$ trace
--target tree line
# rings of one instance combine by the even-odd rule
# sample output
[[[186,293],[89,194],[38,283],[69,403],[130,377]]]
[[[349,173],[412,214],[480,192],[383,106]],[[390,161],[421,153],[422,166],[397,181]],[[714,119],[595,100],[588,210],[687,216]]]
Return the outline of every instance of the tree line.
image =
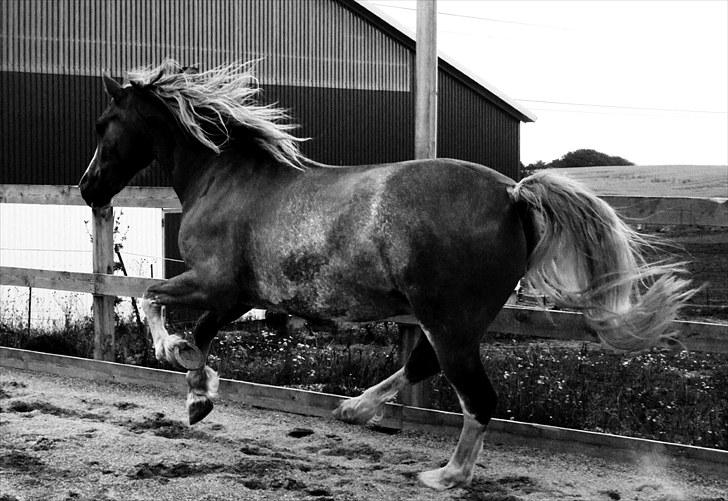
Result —
[[[539,161],[526,165],[521,162],[521,167],[525,174],[536,170],[552,168],[584,167],[599,166],[630,166],[635,164],[619,156],[611,156],[601,152],[591,149],[580,149],[566,153],[561,157],[550,162]]]

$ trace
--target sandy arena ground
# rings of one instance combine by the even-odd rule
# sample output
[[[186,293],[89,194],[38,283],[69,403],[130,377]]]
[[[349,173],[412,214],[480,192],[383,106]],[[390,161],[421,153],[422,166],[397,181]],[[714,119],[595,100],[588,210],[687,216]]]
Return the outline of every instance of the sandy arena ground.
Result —
[[[135,386],[99,384],[45,374],[0,368],[0,501],[168,500],[185,501],[296,499],[319,500],[477,500],[486,501],[577,500],[728,500],[728,477],[704,466],[679,466],[652,457],[608,461],[584,455],[557,453],[548,450],[487,443],[479,459],[471,488],[436,493],[417,484],[416,473],[442,465],[454,447],[455,438],[410,433],[388,434],[327,419],[305,417],[220,402],[206,420],[192,428],[187,426],[183,394],[166,393]]]

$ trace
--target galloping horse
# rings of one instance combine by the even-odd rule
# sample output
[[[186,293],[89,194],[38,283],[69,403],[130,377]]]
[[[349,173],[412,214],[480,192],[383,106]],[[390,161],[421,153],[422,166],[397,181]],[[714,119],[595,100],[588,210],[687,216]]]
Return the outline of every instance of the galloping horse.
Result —
[[[591,327],[608,346],[632,350],[647,347],[665,335],[679,307],[691,293],[688,283],[666,264],[649,264],[643,259],[645,240],[625,225],[608,205],[577,183],[547,171],[515,181],[484,166],[448,158],[337,168],[316,163],[301,154],[283,110],[256,104],[257,85],[247,64],[233,64],[198,73],[168,59],[158,67],[129,70],[125,86],[105,76],[105,88],[113,100],[95,124],[99,137],[96,152],[79,184],[83,197],[91,207],[102,207],[154,159],[170,174],[183,210],[178,246],[190,270],[148,290],[142,301],[158,358],[187,368],[189,422],[194,425],[211,411],[219,377],[206,363],[209,347],[219,328],[255,306],[290,313],[304,318],[373,321],[404,314],[415,315],[424,333],[401,370],[357,397],[344,401],[333,414],[349,422],[367,423],[404,385],[418,383],[442,370],[459,397],[464,417],[462,434],[446,466],[419,474],[422,483],[439,490],[469,484],[497,398],[479,357],[479,341],[520,278],[525,275],[559,304],[582,309]],[[164,305],[181,305],[206,310],[195,327],[193,344],[167,332],[159,310]]]

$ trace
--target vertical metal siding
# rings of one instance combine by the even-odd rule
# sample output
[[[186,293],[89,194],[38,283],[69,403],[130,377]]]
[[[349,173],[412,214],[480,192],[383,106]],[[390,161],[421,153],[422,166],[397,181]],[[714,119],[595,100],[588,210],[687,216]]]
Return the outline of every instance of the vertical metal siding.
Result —
[[[119,76],[132,67],[157,63],[165,57],[173,57],[184,63],[211,67],[234,59],[262,59],[259,65],[259,79],[264,84],[409,91],[409,50],[333,0],[310,0],[295,2],[284,0],[167,0],[162,1],[118,0],[113,2],[102,0],[4,0],[2,4],[4,25],[0,38],[4,50],[0,52],[0,71],[6,71],[95,76],[105,69]]]
[[[482,97],[472,91],[457,79],[441,70],[438,75],[439,84],[438,101],[438,156],[458,158],[484,164],[517,180],[519,170],[519,134],[520,122]]]
[[[303,124],[300,134],[314,139],[304,144],[304,151],[317,160],[339,164],[386,162],[411,158],[413,152],[412,49],[340,0],[115,0],[2,0],[0,4],[0,182],[75,184],[94,149],[93,122],[107,102],[99,77],[103,70],[120,77],[128,68],[158,63],[167,56],[206,68],[237,59],[259,59],[257,73],[264,90],[263,99],[289,108],[296,122]],[[486,163],[511,175],[517,172],[518,123],[474,91],[440,71],[440,154]],[[141,184],[167,184],[166,175],[151,169],[134,181]]]

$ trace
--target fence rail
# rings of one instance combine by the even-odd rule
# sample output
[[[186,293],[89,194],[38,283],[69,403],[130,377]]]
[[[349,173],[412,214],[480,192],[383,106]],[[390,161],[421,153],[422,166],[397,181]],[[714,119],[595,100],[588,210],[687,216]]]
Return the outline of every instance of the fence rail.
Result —
[[[635,224],[708,226],[717,227],[728,227],[728,202],[723,199],[715,199],[680,197],[648,197],[626,196],[604,196],[600,197],[613,207],[630,223]]]
[[[141,297],[149,286],[163,282],[159,279],[90,273],[71,272],[9,267],[0,267],[0,285],[16,286],[51,289],[110,296]],[[498,315],[490,327],[489,332],[570,341],[597,341],[595,334],[585,323],[581,313],[508,305]],[[684,321],[674,321],[673,326],[678,335],[668,346],[704,352],[728,353],[728,325],[704,322]],[[416,318],[409,316],[390,317],[385,320],[407,325],[417,325]]]
[[[77,186],[53,185],[0,184],[0,203],[59,205],[87,206]],[[166,187],[137,187],[131,186],[125,188],[111,200],[111,205],[121,207],[155,208],[178,209],[182,207],[172,188]]]
[[[629,222],[637,224],[678,225],[691,225],[721,227],[728,227],[728,201],[715,199],[680,197],[653,197],[611,196],[601,197],[615,208]],[[77,186],[55,185],[16,185],[0,184],[0,203],[72,205],[86,205]],[[167,187],[127,187],[112,199],[111,205],[122,207],[161,208],[177,209],[182,208],[173,190]]]

